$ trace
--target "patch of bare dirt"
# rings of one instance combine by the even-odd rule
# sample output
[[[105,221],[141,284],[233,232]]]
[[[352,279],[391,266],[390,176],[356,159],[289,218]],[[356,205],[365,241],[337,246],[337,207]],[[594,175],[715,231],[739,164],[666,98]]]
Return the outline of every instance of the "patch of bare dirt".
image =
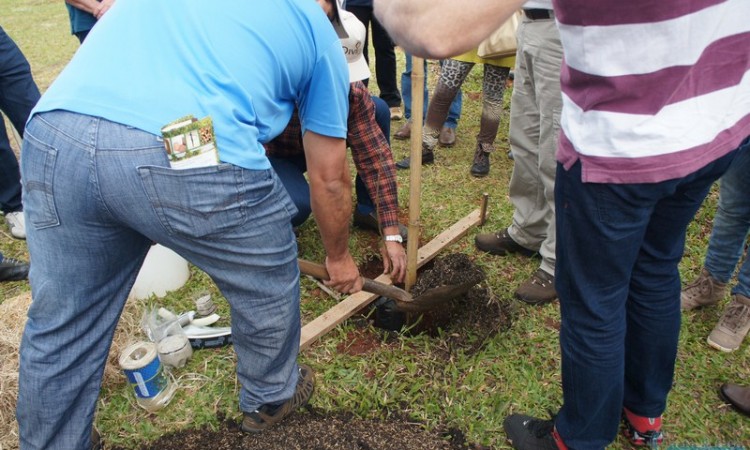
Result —
[[[240,431],[238,422],[224,420],[219,430],[215,431],[205,428],[181,431],[163,436],[155,441],[140,447],[141,450],[235,450],[252,449],[277,450],[491,450],[487,447],[467,443],[463,434],[459,430],[453,429],[435,432],[426,432],[420,424],[400,418],[379,421],[361,419],[345,414],[324,414],[311,408],[304,412],[293,414],[275,427],[256,435],[247,434]]]
[[[404,417],[394,417],[384,420],[365,420],[346,413],[327,414],[308,406],[307,411],[295,413],[275,427],[257,435],[242,433],[237,422],[221,418],[221,425],[217,432],[206,427],[169,434],[139,448],[143,450],[227,450],[233,449],[295,450],[491,450],[491,448],[467,442],[463,433],[457,429],[426,431],[422,425]],[[489,338],[507,329],[513,321],[514,311],[512,304],[502,302],[480,283],[484,280],[484,272],[465,254],[450,254],[445,257],[436,259],[422,270],[412,291],[413,296],[435,287],[472,281],[478,284],[462,295],[434,310],[421,314],[409,314],[399,313],[403,326],[398,328],[399,332],[424,333],[433,336],[441,335],[444,343],[436,355],[447,358],[455,351],[470,353],[478,352]],[[362,325],[350,332],[346,340],[336,348],[339,353],[352,355],[364,355],[388,345],[388,340],[367,325],[379,315],[371,310],[350,319]],[[360,269],[364,275],[373,278],[382,273],[382,262],[370,259]],[[394,336],[398,332],[382,330]],[[391,310],[388,320],[394,320]]]

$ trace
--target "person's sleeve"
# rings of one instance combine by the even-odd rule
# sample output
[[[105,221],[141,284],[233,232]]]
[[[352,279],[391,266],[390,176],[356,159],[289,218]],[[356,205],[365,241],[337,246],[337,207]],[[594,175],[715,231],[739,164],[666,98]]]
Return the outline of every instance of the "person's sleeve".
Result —
[[[379,223],[381,228],[398,225],[398,211],[397,182],[394,162],[390,148],[387,141],[375,119],[375,106],[367,89],[362,82],[351,83],[350,100],[350,108],[348,124],[347,144],[351,147],[353,161],[358,173],[361,177],[376,207]]]
[[[308,129],[323,136],[339,138],[345,138],[347,130],[349,77],[346,61],[339,40],[336,40],[328,49],[321,53],[315,64],[311,78],[299,99],[298,104],[303,135]]]

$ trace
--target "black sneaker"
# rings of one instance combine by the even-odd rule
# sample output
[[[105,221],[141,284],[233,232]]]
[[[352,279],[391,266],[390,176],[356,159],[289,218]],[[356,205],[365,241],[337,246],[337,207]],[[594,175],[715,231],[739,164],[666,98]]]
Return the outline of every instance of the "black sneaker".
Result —
[[[474,157],[470,172],[472,176],[477,177],[484,177],[488,175],[490,170],[490,161],[489,159],[490,153],[484,150],[482,145],[478,145],[475,151]]]
[[[18,281],[28,279],[29,264],[13,258],[4,257],[0,262],[0,282],[5,281]]]
[[[424,150],[423,148],[422,155],[422,165],[428,164],[432,164],[434,161],[434,152],[430,150]],[[395,163],[396,167],[400,169],[410,169],[410,157],[407,157]]]
[[[245,412],[243,420],[241,424],[241,431],[248,433],[259,433],[273,426],[301,407],[307,404],[314,391],[314,374],[311,368],[303,364],[299,364],[299,376],[294,396],[281,404],[267,404],[263,405],[254,411],[249,413]]]
[[[509,441],[511,442],[512,447],[518,450],[568,450],[562,441],[554,428],[554,419],[544,420],[520,414],[513,414],[504,419],[503,426]]]

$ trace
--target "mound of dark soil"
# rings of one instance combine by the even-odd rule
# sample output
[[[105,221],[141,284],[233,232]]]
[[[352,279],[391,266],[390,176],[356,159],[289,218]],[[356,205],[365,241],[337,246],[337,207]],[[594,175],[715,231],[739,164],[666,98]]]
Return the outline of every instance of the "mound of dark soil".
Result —
[[[499,300],[482,282],[485,278],[484,272],[466,254],[458,253],[436,259],[418,275],[418,279],[411,291],[415,297],[431,289],[447,285],[459,285],[465,283],[476,284],[464,294],[456,297],[452,300],[426,312],[418,313],[400,313],[395,311],[395,305],[382,302],[375,302],[376,312],[375,316],[375,326],[396,331],[403,330],[408,333],[425,333],[431,336],[442,335],[451,353],[457,351],[473,353],[479,350],[488,338],[509,328],[515,315],[515,307],[512,302]]]

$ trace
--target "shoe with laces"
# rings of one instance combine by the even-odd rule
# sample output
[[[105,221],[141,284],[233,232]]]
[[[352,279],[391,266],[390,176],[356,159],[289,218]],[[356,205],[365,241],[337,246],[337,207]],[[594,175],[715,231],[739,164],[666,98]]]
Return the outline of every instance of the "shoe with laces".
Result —
[[[726,296],[727,290],[726,283],[722,283],[712,277],[710,273],[704,268],[698,278],[684,288],[681,293],[681,310],[689,310],[700,307],[713,305],[716,304]]]
[[[663,434],[661,430],[662,422],[661,417],[652,418],[637,415],[626,408],[623,408],[622,420],[623,424],[622,433],[635,447],[645,447],[656,448],[663,442]]]
[[[731,352],[739,348],[743,340],[750,330],[750,298],[740,294],[735,294],[732,300],[725,309],[718,323],[707,338],[707,341],[709,345],[723,352]]]
[[[23,211],[16,211],[5,214],[5,219],[8,226],[11,234],[14,238],[19,239],[26,239],[25,220]]]
[[[475,151],[473,162],[470,171],[471,175],[475,177],[484,177],[488,175],[490,170],[490,152],[485,150],[484,145],[478,145]]]
[[[393,138],[399,140],[406,140],[410,139],[412,122],[409,118],[396,132],[395,131]]]
[[[248,433],[259,433],[273,426],[298,409],[306,405],[314,392],[314,374],[311,368],[303,364],[299,364],[299,376],[294,396],[281,404],[265,404],[254,411],[249,413],[244,413],[244,417],[241,425],[241,431]]]
[[[515,291],[514,296],[518,299],[530,305],[542,305],[554,301],[557,297],[554,282],[554,276],[549,274],[540,268],[539,268],[530,279],[524,283]]]
[[[0,260],[0,282],[5,281],[19,281],[27,279],[30,267],[28,263],[12,258],[5,257]]]
[[[524,256],[530,257],[536,254],[537,252],[522,246],[512,239],[507,228],[496,232],[480,234],[475,237],[475,246],[480,250],[495,255],[504,256],[510,253],[518,253]]]
[[[503,426],[508,439],[511,443],[512,447],[517,450],[568,450],[554,427],[554,419],[544,420],[520,414],[512,414],[504,419]]]

